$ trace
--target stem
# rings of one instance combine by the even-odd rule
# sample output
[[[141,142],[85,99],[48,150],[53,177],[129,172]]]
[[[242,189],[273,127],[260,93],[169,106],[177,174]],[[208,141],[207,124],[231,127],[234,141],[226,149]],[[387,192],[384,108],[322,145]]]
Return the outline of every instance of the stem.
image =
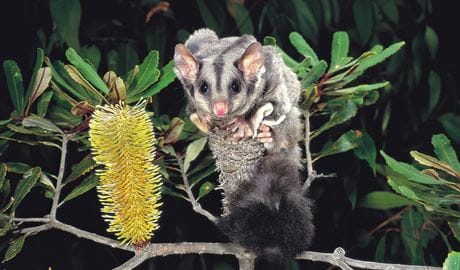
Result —
[[[198,202],[193,194],[188,178],[188,177],[184,169],[183,164],[182,158],[178,155],[177,156],[177,162],[179,166],[181,174],[184,184],[187,195],[194,211],[204,216],[210,220],[211,222],[215,223],[217,222],[217,218],[209,212],[201,207],[200,203],[198,203]]]
[[[52,206],[50,212],[50,218],[52,219],[56,219],[56,214],[57,210],[62,186],[62,182],[65,170],[65,166],[67,150],[67,145],[69,138],[70,140],[71,135],[64,134],[62,138],[61,154],[61,158],[59,167],[59,171],[56,184],[55,193],[53,199]]]
[[[311,184],[316,177],[316,172],[313,168],[313,164],[311,155],[310,144],[310,113],[307,108],[304,113],[305,123],[305,148],[306,160],[308,176],[302,188],[303,193],[307,192]]]

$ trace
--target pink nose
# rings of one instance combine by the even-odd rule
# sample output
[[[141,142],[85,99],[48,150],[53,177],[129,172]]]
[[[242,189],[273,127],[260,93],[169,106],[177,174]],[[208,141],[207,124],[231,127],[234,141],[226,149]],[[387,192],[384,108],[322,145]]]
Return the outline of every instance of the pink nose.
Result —
[[[226,101],[221,100],[219,101],[214,102],[213,107],[213,111],[216,116],[221,117],[225,116],[228,112],[228,105]]]

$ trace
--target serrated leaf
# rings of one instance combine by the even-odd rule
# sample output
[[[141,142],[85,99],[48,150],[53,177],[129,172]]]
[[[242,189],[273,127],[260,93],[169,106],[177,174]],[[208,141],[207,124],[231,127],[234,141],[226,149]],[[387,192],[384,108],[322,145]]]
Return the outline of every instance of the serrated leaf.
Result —
[[[354,149],[354,153],[359,159],[367,161],[373,172],[374,176],[376,175],[376,156],[377,156],[375,144],[372,138],[368,133],[369,132],[364,131],[363,134],[362,140],[362,144],[356,148]]]
[[[437,185],[442,184],[442,182],[432,177],[422,173],[413,166],[409,164],[397,161],[387,155],[381,150],[380,152],[381,154],[384,158],[387,164],[391,169],[407,178],[412,181],[415,182],[426,184],[432,184]]]
[[[92,66],[85,61],[78,55],[74,49],[70,48],[65,53],[68,60],[74,65],[87,81],[88,81],[98,89],[104,93],[107,94],[109,93],[109,90]]]
[[[359,146],[362,142],[362,133],[358,130],[350,130],[339,137],[336,141],[322,149],[318,156],[314,159],[314,161],[327,156],[344,152],[348,151],[354,148]]]
[[[28,127],[37,127],[54,132],[58,133],[63,134],[63,131],[55,125],[50,121],[40,117],[38,116],[32,115],[27,117],[22,120],[22,125]]]
[[[380,210],[384,210],[401,207],[409,205],[414,205],[414,202],[396,194],[391,192],[383,191],[375,191],[373,192],[367,193],[364,197],[360,202],[360,206],[367,208]]]
[[[460,252],[458,252],[452,251],[454,252],[449,252],[449,253],[446,259],[443,264],[443,270],[456,270],[460,269]]]
[[[460,144],[460,115],[459,115],[452,113],[446,113],[439,117],[438,120],[440,122],[450,138],[454,140],[457,144]]]
[[[99,66],[101,59],[101,53],[99,49],[94,45],[90,45],[92,46],[83,46],[79,52],[82,57],[83,58],[88,60],[94,67],[97,70]]]
[[[386,86],[390,83],[388,82],[380,82],[382,83],[366,84],[362,84],[357,86],[330,91],[325,92],[326,95],[335,96],[345,95],[352,94],[359,94],[372,91]]]
[[[3,66],[6,78],[9,94],[12,101],[13,105],[18,113],[21,114],[23,113],[25,103],[24,96],[24,91],[23,80],[22,75],[20,69],[15,61],[11,60],[7,60],[3,62]]]
[[[30,99],[32,95],[33,97],[33,93],[37,87],[37,81],[43,81],[45,85],[49,85],[49,80],[46,84],[46,80],[37,80],[38,77],[42,77],[40,75],[36,75],[42,70],[42,67],[44,59],[44,53],[42,49],[41,48],[37,48],[36,55],[36,59],[34,68],[28,87],[28,89],[25,96],[25,101],[29,101],[31,104]]]
[[[190,166],[190,163],[197,158],[200,153],[204,148],[205,144],[206,145],[207,140],[206,136],[196,140],[191,143],[187,146],[184,162],[184,171],[187,172]]]
[[[452,167],[456,172],[460,172],[460,163],[456,154],[451,144],[449,139],[443,134],[437,134],[432,137],[432,141],[431,141],[434,148],[434,151],[438,158],[442,161],[452,166]]]
[[[43,93],[41,97],[39,99],[37,103],[37,114],[38,116],[43,118],[46,115],[49,104],[53,96],[54,92],[50,91],[46,91],[48,92]]]
[[[17,126],[12,124],[8,124],[7,127],[11,130],[17,133],[29,135],[44,136],[49,136],[54,135],[54,134],[42,129],[34,128],[30,128],[30,129],[22,127],[23,126]]]
[[[173,72],[174,65],[173,61],[171,61],[161,69],[161,76],[157,83],[156,83],[145,91],[142,95],[143,98],[155,95],[172,83],[176,77],[174,71]]]
[[[351,101],[346,101],[338,110],[333,112],[331,115],[330,119],[318,129],[312,132],[311,137],[312,138],[316,137],[322,133],[323,132],[329,129],[350,119],[356,115],[358,109],[356,105]]]
[[[447,173],[460,179],[460,173],[456,172],[450,165],[435,158],[417,151],[411,151],[410,154],[417,162],[423,165],[441,170]]]
[[[374,16],[373,5],[372,1],[366,0],[355,0],[353,6],[353,13],[355,22],[362,44],[367,44],[371,36],[374,23]]]
[[[135,78],[135,85],[133,90],[128,92],[128,96],[133,96],[138,94],[142,92],[146,89],[151,85],[157,81],[160,74],[160,71],[157,69],[159,60],[159,56],[158,51],[150,51],[150,52],[139,67],[139,71]]]
[[[67,195],[61,203],[61,204],[71,200],[89,191],[98,185],[99,181],[99,179],[94,172],[87,177],[77,186]]]
[[[24,234],[20,236],[12,241],[9,246],[6,252],[5,253],[2,263],[4,263],[14,258],[22,249],[25,241],[26,235]]]
[[[335,32],[333,35],[332,47],[331,52],[331,60],[330,67],[328,72],[331,72],[336,70],[340,68],[339,64],[342,60],[348,56],[349,46],[349,38],[347,33],[345,32],[339,31],[341,32]]]
[[[0,163],[0,191],[2,187],[5,180],[7,169],[8,169],[7,164],[3,163]]]
[[[395,53],[400,50],[402,46],[404,46],[405,42],[401,41],[393,44],[382,51],[380,52],[374,48],[372,51],[376,52],[376,53],[365,58],[361,61],[359,65],[351,74],[346,77],[345,82],[346,83],[348,83],[354,80],[358,77],[363,74],[365,70],[378,64],[382,62]],[[368,0],[363,0],[366,1]]]
[[[425,33],[424,35],[425,43],[429,51],[430,55],[432,59],[435,59],[437,54],[439,41],[436,32],[428,25],[426,25]]]
[[[89,154],[83,158],[80,162],[73,166],[72,167],[72,171],[69,176],[68,176],[64,182],[64,186],[71,182],[77,180],[78,178],[92,170],[94,168],[95,168],[96,164],[91,155],[92,154]]]
[[[66,42],[69,47],[73,47],[78,51],[80,46],[79,41],[79,31],[81,16],[81,6],[79,0],[50,0],[49,3],[52,18],[57,31],[61,39]]]
[[[33,168],[30,175],[21,179],[18,184],[15,190],[14,195],[14,202],[11,208],[11,211],[14,212],[32,188],[37,182],[42,172],[40,167],[36,167],[34,168]]]
[[[320,60],[316,65],[315,64],[311,70],[301,82],[301,85],[304,87],[308,87],[319,79],[324,74],[327,69],[327,64],[324,60]]]
[[[216,185],[210,182],[206,182],[202,184],[199,189],[199,193],[197,199],[198,200],[205,196],[209,193],[214,190],[215,186]]]
[[[312,64],[315,65],[319,61],[317,56],[313,49],[311,47],[305,40],[298,32],[293,32],[289,34],[289,39],[291,43],[296,49],[296,50],[306,58],[310,57],[311,59],[312,57]]]

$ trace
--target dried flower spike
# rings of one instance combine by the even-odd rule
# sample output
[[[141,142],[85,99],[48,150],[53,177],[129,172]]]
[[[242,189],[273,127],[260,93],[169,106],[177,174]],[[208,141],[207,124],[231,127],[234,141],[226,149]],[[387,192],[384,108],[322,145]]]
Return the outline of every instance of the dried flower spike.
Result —
[[[94,159],[98,165],[104,165],[102,169],[96,170],[101,182],[97,188],[102,208],[103,218],[109,223],[108,232],[114,232],[118,239],[124,243],[141,246],[148,242],[155,230],[159,227],[158,222],[161,212],[158,208],[161,204],[160,199],[161,180],[158,167],[152,163],[155,155],[156,140],[153,132],[153,128],[148,116],[143,107],[139,105],[131,107],[127,105],[112,105],[98,106],[91,119],[89,133]]]

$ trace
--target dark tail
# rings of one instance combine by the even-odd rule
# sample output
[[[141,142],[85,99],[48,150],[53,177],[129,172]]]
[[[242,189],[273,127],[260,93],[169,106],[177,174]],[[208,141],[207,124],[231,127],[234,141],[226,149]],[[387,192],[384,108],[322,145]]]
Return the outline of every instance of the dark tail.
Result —
[[[311,211],[312,203],[302,193],[299,175],[297,166],[287,159],[268,157],[255,175],[255,179],[228,197],[229,214],[222,217],[219,221],[219,228],[233,241],[266,258],[278,260],[284,257],[292,257],[309,247],[314,233],[314,227],[312,222],[313,216]]]

